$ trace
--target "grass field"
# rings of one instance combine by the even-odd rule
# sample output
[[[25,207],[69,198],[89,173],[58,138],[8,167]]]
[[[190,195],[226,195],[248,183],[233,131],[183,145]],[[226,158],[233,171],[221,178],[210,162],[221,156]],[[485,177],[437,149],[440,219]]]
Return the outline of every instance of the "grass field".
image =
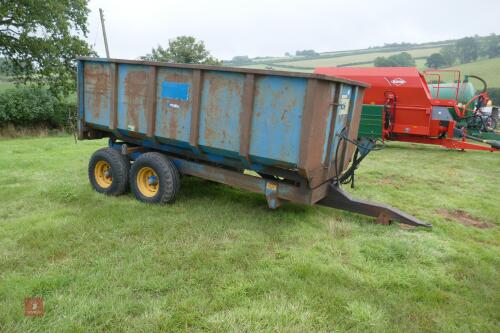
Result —
[[[263,69],[270,66],[277,70],[281,70],[307,72],[312,72],[314,67],[323,67],[344,65],[351,63],[372,61],[379,56],[390,56],[390,55],[399,53],[402,51],[394,52],[377,52],[371,53],[366,49],[367,53],[362,53],[354,55],[327,57],[312,59],[299,60],[284,62],[280,61],[271,65],[266,58],[266,63],[258,63],[251,65],[246,65],[243,67]],[[500,58],[483,59],[467,64],[452,67],[461,70],[463,74],[471,74],[480,76],[486,80],[490,88],[500,88]],[[439,52],[442,47],[433,47],[410,50],[406,51],[414,57],[421,57],[428,56],[433,53]],[[415,59],[416,63],[416,67],[420,70],[426,69],[426,59]],[[373,66],[373,64],[366,64],[354,65],[358,67]],[[284,68],[279,65],[294,66],[299,67],[295,69],[292,67]]]
[[[92,152],[106,144],[103,140],[74,143],[71,137],[0,139],[0,332],[221,331],[352,332],[498,332],[500,316],[499,198],[500,156],[492,153],[448,151],[440,148],[391,143],[385,150],[374,153],[365,160],[359,170],[355,195],[389,203],[434,224],[433,230],[374,225],[369,218],[326,208],[287,204],[275,211],[268,210],[263,196],[190,177],[184,177],[180,196],[175,205],[159,207],[138,203],[130,194],[115,198],[102,196],[91,189],[87,179],[87,162]],[[36,318],[23,316],[23,299],[32,296],[43,296],[46,316]]]
[[[489,87],[500,88],[500,57],[497,58],[480,60],[472,63],[455,66],[452,68],[461,69],[462,73],[469,74],[473,74],[481,77],[487,81]],[[480,87],[479,83],[477,87]]]
[[[471,74],[479,76],[486,80],[490,88],[496,88],[500,87],[500,58],[495,58],[491,59],[482,59],[472,63],[454,66],[452,68],[461,70],[463,74]],[[302,62],[278,63],[269,65],[263,64],[248,65],[243,67],[264,69],[269,66],[270,66],[277,70],[295,70],[292,68],[281,68],[280,65],[312,67],[317,66],[335,66],[346,63],[344,60],[346,57],[340,58],[325,58],[312,60],[308,60],[308,63]],[[416,59],[416,67],[420,70],[426,70],[425,59]],[[312,72],[312,70],[302,69],[298,69],[295,71],[308,72]],[[371,66],[368,64],[361,65],[356,65],[356,67],[362,67]],[[354,60],[356,56],[349,56]],[[478,87],[481,85],[477,82]],[[369,56],[367,54],[362,56]]]
[[[368,53],[353,55],[339,57],[325,58],[306,60],[286,62],[281,64],[310,67],[331,66],[335,66],[349,63],[371,61],[380,56],[387,57],[391,55],[401,53],[402,51],[396,52],[384,52]],[[440,48],[433,47],[431,48],[410,50],[406,51],[414,57],[428,56],[429,55],[436,52],[439,52]]]

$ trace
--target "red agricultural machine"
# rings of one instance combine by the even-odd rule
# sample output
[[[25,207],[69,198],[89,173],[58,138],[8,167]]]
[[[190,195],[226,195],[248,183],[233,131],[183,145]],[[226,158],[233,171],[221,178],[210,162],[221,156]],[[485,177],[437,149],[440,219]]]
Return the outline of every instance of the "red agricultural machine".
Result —
[[[486,83],[482,79],[470,75],[462,78],[459,70],[434,70],[421,73],[414,67],[378,67],[374,68],[352,67],[316,68],[315,73],[323,74],[365,82],[372,86],[365,91],[359,132],[359,136],[387,140],[439,145],[452,149],[469,149],[491,151],[500,151],[499,133],[496,129],[497,115],[491,114],[492,104],[486,91]],[[478,94],[470,81],[473,77],[485,85]],[[481,143],[472,143],[467,140]]]

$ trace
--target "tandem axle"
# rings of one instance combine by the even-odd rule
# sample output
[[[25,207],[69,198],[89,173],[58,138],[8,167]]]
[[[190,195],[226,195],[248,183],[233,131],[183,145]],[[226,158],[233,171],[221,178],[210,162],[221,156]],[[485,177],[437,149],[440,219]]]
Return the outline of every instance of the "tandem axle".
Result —
[[[263,193],[270,208],[275,209],[286,201],[308,205],[317,204],[323,206],[344,210],[377,218],[376,222],[382,224],[389,224],[394,221],[414,226],[432,227],[432,225],[421,221],[416,218],[397,209],[387,205],[354,198],[340,187],[339,182],[330,181],[312,189],[308,187],[307,180],[298,178],[295,173],[290,173],[286,179],[287,173],[282,171],[280,177],[262,177],[255,173],[245,173],[245,169],[240,167],[226,167],[207,160],[189,160],[175,155],[175,153],[167,154],[158,150],[116,141],[109,139],[109,147],[98,150],[91,159],[89,166],[89,175],[91,183],[96,191],[111,195],[119,195],[125,193],[129,185],[138,200],[149,203],[165,204],[174,202],[180,187],[180,174],[194,176],[257,193]],[[107,163],[108,167],[99,174],[102,163]],[[113,182],[119,184],[114,188],[110,187]],[[98,180],[107,179],[107,183]],[[273,170],[262,170],[269,173]]]

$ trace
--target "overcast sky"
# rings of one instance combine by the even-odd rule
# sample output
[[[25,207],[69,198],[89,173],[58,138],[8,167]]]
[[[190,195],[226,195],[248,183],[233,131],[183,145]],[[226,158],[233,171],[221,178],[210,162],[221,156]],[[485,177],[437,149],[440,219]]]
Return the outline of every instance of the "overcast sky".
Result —
[[[396,42],[421,42],[436,41],[475,35],[500,34],[500,0],[399,0],[342,0],[290,0],[286,1],[268,0],[209,0],[205,1],[183,0],[90,0],[89,29],[88,40],[101,56],[105,56],[104,46],[99,18],[99,7],[104,11],[111,57],[134,59],[147,53],[158,44],[167,45],[168,40],[180,35],[191,35],[203,41],[214,56],[221,59],[230,59],[235,55],[262,56],[281,56],[287,51],[293,53],[299,49],[313,49],[320,52],[356,49]]]

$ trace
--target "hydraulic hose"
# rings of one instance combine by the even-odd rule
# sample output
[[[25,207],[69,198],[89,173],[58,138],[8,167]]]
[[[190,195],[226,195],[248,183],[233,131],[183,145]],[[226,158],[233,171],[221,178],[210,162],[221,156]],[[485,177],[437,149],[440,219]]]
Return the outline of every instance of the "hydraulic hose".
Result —
[[[468,75],[469,78],[474,78],[480,81],[483,85],[483,89],[481,93],[485,93],[487,90],[487,84],[485,80],[478,76],[474,75]]]

